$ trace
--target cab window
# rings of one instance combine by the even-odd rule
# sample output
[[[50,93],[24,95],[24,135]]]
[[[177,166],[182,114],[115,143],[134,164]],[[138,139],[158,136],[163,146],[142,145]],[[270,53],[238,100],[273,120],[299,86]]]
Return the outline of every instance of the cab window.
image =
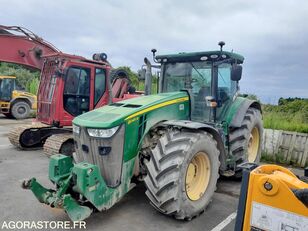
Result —
[[[96,105],[104,94],[105,93],[106,83],[106,79],[105,70],[100,68],[96,68],[95,73],[95,82],[94,86],[95,90],[94,97],[94,105]]]
[[[89,111],[90,106],[90,102],[89,98],[90,94],[90,69],[78,67],[70,67],[67,72],[65,82],[63,102],[65,110],[75,117],[85,112]]]

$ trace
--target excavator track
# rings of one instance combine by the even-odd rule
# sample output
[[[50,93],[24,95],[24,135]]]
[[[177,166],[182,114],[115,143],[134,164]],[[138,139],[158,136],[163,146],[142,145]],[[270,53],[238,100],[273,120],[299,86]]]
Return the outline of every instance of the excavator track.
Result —
[[[71,133],[64,133],[62,134],[56,134],[52,135],[46,139],[44,146],[43,145],[44,154],[48,156],[49,157],[56,154],[62,154],[66,155],[71,156],[74,151],[74,147],[73,134]]]
[[[30,124],[26,125],[22,125],[15,128],[9,133],[8,138],[11,144],[16,147],[23,150],[30,150],[37,149],[41,147],[40,145],[31,146],[27,146],[22,144],[20,139],[24,132],[28,130],[29,129],[38,129],[47,127],[51,127],[50,126],[39,122],[37,122]]]

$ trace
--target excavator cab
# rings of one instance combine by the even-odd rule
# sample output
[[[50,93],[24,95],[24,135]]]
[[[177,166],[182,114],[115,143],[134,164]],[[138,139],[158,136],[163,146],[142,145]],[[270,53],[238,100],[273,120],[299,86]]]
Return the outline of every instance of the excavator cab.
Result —
[[[46,124],[50,124],[57,127],[70,126],[73,118],[84,113],[106,104],[108,104],[111,96],[109,91],[110,87],[109,80],[106,75],[109,74],[110,66],[106,63],[99,61],[91,61],[78,56],[66,55],[62,53],[46,57],[42,70],[40,83],[38,93],[38,120]]]

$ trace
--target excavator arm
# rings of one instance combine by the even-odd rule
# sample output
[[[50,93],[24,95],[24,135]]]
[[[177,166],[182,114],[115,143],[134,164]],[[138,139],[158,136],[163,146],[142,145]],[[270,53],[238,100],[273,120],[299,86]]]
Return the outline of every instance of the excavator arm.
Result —
[[[44,40],[29,30],[25,28],[17,26],[8,26],[0,25],[0,62],[7,62],[12,63],[19,64],[31,69],[36,69],[41,70],[43,65],[43,56],[53,53],[60,51],[50,43]]]

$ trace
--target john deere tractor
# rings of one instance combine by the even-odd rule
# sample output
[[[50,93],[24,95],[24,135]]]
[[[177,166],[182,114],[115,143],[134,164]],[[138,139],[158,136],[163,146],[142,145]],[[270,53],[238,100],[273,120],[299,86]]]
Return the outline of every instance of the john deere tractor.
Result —
[[[56,189],[46,189],[33,178],[24,182],[23,187],[31,190],[39,201],[54,207],[64,209],[72,220],[82,220],[87,218],[93,210],[108,210],[141,180],[147,186],[146,194],[152,206],[162,213],[180,219],[189,220],[204,212],[214,193],[219,175],[240,177],[241,173],[239,165],[246,162],[259,163],[263,129],[260,103],[238,96],[238,83],[241,78],[242,70],[243,56],[222,50],[224,43],[220,43],[221,49],[217,51],[212,51],[155,56],[155,50],[153,50],[154,61],[161,65],[161,74],[159,78],[159,94],[147,95],[114,103],[76,117],[73,122],[73,127],[76,152],[72,158],[64,155],[51,156],[49,168],[49,178],[56,185]],[[146,58],[146,93],[151,92],[151,71],[152,65]]]

